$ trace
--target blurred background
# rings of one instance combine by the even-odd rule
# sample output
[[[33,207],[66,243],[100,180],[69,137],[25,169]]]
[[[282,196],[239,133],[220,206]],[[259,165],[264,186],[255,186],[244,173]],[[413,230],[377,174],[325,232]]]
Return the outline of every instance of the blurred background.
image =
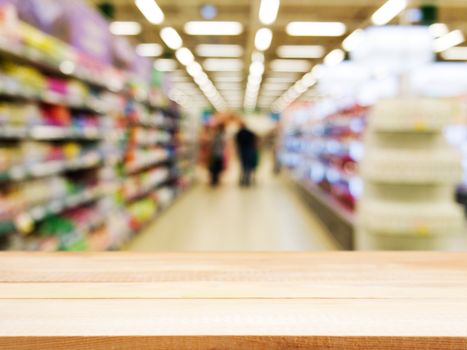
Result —
[[[467,200],[467,34],[467,2],[463,0],[106,0],[0,0],[0,249],[35,251],[102,251],[106,250],[167,251],[467,250],[466,210]]]

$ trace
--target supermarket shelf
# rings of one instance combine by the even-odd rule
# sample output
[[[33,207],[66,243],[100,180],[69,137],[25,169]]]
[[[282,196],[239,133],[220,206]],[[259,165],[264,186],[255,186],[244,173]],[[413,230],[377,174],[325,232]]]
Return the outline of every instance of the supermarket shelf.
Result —
[[[76,194],[69,195],[63,198],[47,201],[47,204],[42,204],[34,206],[20,213],[16,213],[12,219],[1,223],[0,227],[2,227],[8,232],[2,231],[1,233],[8,233],[12,232],[7,229],[18,229],[22,222],[39,222],[48,216],[58,214],[66,210],[72,209],[94,201],[98,199],[103,195],[103,191],[101,187],[88,189]]]
[[[173,180],[173,176],[167,176],[166,178],[154,184],[152,184],[146,188],[144,188],[139,191],[133,195],[128,197],[124,199],[126,203],[129,203],[143,198],[147,196],[161,187],[165,185],[169,182]]]
[[[311,183],[304,183],[291,175],[293,181],[299,192],[309,204],[318,216],[327,227],[329,231],[339,243],[343,249],[350,250],[354,249],[354,239],[355,217],[353,213],[351,212],[340,203],[315,185]]]
[[[96,77],[95,76],[94,72],[87,72],[78,66],[74,67],[74,62],[70,61],[59,61],[53,60],[34,48],[24,46],[21,44],[4,37],[0,37],[0,55],[6,56],[12,58],[16,62],[20,62],[29,65],[58,76],[67,77],[73,77],[96,87],[102,88],[114,92],[118,92],[122,90],[121,86],[117,87],[109,83],[102,83],[108,80]],[[62,67],[65,62],[69,65],[73,65],[74,72],[70,73]]]
[[[49,92],[38,94],[34,92],[30,92],[25,88],[20,88],[14,89],[2,87],[0,85],[0,98],[4,98],[24,101],[28,101],[63,106],[76,110],[94,112],[99,115],[113,113],[112,109],[102,104],[100,107],[99,103],[94,103],[83,101],[79,96],[70,96],[66,97]]]
[[[153,160],[149,162],[143,163],[133,167],[127,166],[126,169],[125,173],[128,175],[132,175],[145,170],[149,168],[164,164],[172,161],[171,157],[166,157],[159,159]]]
[[[99,165],[104,161],[104,157],[95,152],[73,160],[60,160],[38,163],[30,166],[24,165],[16,166],[6,171],[0,173],[0,183],[11,181],[19,181],[28,179],[44,177],[71,171],[76,171],[93,168]]]
[[[102,133],[100,129],[96,128],[90,128],[78,129],[49,126],[36,126],[27,128],[23,127],[5,126],[0,127],[0,139],[11,139],[13,140],[18,139],[47,140],[90,140],[88,141],[96,140],[100,140]]]

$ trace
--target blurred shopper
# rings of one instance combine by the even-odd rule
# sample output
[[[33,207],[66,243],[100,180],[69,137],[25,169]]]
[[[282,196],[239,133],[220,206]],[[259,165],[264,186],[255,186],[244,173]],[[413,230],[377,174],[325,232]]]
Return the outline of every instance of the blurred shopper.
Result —
[[[218,186],[220,181],[220,177],[222,172],[225,168],[225,164],[226,160],[225,157],[226,151],[225,128],[223,124],[217,125],[217,127],[213,136],[211,144],[209,167],[210,177],[210,182],[212,187]]]
[[[276,175],[280,174],[281,170],[280,151],[281,143],[280,136],[281,138],[280,128],[279,124],[277,124],[272,132],[271,136],[272,138],[272,144],[273,166],[273,173]]]
[[[258,145],[258,139],[255,133],[248,129],[245,123],[241,122],[239,131],[236,136],[236,140],[237,150],[239,157],[241,165],[241,173],[239,182],[241,186],[250,186],[254,178],[254,174],[258,165],[259,160]]]
[[[198,141],[199,147],[199,164],[204,168],[208,169],[209,167],[211,148],[212,132],[212,128],[208,125],[204,125],[200,133]]]

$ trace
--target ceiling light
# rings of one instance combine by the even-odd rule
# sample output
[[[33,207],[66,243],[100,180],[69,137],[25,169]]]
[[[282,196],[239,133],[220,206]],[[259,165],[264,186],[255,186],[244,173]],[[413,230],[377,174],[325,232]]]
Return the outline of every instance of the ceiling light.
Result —
[[[255,76],[262,76],[264,72],[265,68],[263,63],[259,62],[252,62],[249,69],[249,74]]]
[[[255,51],[252,53],[251,60],[254,62],[259,62],[264,63],[264,54],[261,52]]]
[[[342,45],[345,50],[349,52],[355,50],[360,43],[362,42],[363,36],[364,31],[362,29],[358,29],[354,31],[343,41]]]
[[[174,28],[170,27],[166,27],[161,30],[160,35],[165,44],[170,48],[170,49],[175,50],[179,49],[183,44],[183,42],[180,36]]]
[[[156,57],[161,55],[163,51],[163,47],[159,44],[153,43],[148,43],[146,44],[140,44],[136,47],[136,51],[139,56],[148,57]]]
[[[303,76],[301,80],[306,87],[308,88],[316,84],[317,81],[316,80],[313,74],[314,73],[309,72]]]
[[[209,79],[206,73],[202,72],[194,78],[195,82],[199,85],[202,86],[208,83],[209,81]]]
[[[239,45],[232,45],[210,44],[202,44],[197,46],[196,51],[198,56],[205,57],[239,57],[243,55],[243,48]]]
[[[210,59],[206,59],[203,64],[206,70],[209,71],[239,71],[243,69],[243,61],[239,59],[216,59],[212,58]]]
[[[442,53],[442,57],[447,60],[467,60],[467,47],[453,47],[448,49]]]
[[[177,68],[177,64],[175,60],[171,59],[157,59],[154,63],[154,65],[155,69],[161,72],[166,72],[173,71]]]
[[[458,45],[464,42],[465,40],[463,32],[460,30],[455,30],[439,38],[434,41],[434,51],[437,52],[441,52]]]
[[[292,36],[340,36],[344,35],[346,31],[346,25],[340,22],[290,22],[286,28],[287,33]]]
[[[261,76],[249,75],[248,80],[248,85],[260,85],[262,80],[262,78]]]
[[[186,66],[194,61],[194,57],[191,51],[188,49],[184,47],[179,49],[176,52],[176,56],[180,63]]]
[[[298,94],[302,94],[308,89],[302,81],[298,81],[293,85],[292,89],[298,93]]]
[[[141,33],[141,26],[140,24],[136,22],[126,21],[114,21],[116,22],[111,22],[109,28],[111,33],[115,35],[119,35],[123,36],[130,35],[137,35]]]
[[[227,35],[238,35],[242,33],[243,29],[242,24],[238,22],[230,21],[192,21],[186,23],[184,27],[186,33],[190,35],[204,35],[209,36],[214,35],[218,35],[222,36]]]
[[[337,65],[342,62],[345,58],[345,53],[343,50],[339,49],[336,49],[332,51],[324,58],[324,61],[325,65],[329,66],[333,66]]]
[[[138,8],[148,21],[153,24],[158,24],[162,23],[164,19],[164,15],[162,11],[158,5],[155,0],[135,0],[135,3]]]
[[[438,38],[442,36],[447,34],[449,31],[448,27],[446,24],[442,23],[435,23],[429,26],[430,35],[431,34],[434,38]]]
[[[271,62],[271,68],[273,71],[286,72],[305,72],[309,70],[310,68],[310,64],[308,61],[304,60],[292,60],[280,59],[276,59]]]
[[[274,23],[277,17],[280,4],[280,0],[262,0],[260,5],[259,14],[259,19],[262,24],[267,25]]]
[[[277,50],[277,56],[284,58],[321,58],[324,54],[324,47],[319,45],[284,45],[279,47]]]
[[[197,62],[193,62],[187,65],[187,71],[190,76],[195,77],[199,75],[204,72],[203,71],[201,65]]]
[[[272,40],[273,35],[271,30],[268,28],[261,28],[256,32],[255,41],[255,45],[256,49],[260,51],[264,51],[268,49],[270,47]]]
[[[406,8],[408,4],[408,0],[388,0],[385,4],[380,7],[371,17],[373,24],[378,25],[384,25],[388,23],[399,14]]]

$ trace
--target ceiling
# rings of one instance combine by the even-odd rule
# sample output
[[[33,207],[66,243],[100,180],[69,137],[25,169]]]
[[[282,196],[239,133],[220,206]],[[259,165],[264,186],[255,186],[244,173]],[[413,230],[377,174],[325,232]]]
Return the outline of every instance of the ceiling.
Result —
[[[231,109],[241,109],[244,105],[243,97],[245,94],[252,54],[255,50],[255,34],[260,27],[269,27],[273,34],[271,46],[264,52],[265,70],[256,105],[264,109],[269,109],[274,101],[305,73],[279,73],[271,71],[271,61],[278,59],[277,50],[280,45],[323,45],[325,54],[340,46],[344,38],[354,30],[368,26],[373,13],[387,1],[385,0],[281,0],[278,17],[273,24],[266,26],[261,24],[258,17],[260,0],[157,0],[157,3],[164,13],[165,19],[160,25],[154,25],[148,22],[137,8],[133,0],[115,0],[110,2],[115,5],[115,21],[138,21],[143,27],[142,33],[129,39],[137,43],[162,43],[159,33],[162,28],[168,26],[175,28],[183,40],[183,46],[191,50],[195,56],[196,61],[203,65],[205,58],[196,55],[198,44],[235,44],[243,47],[243,53],[240,58],[243,62],[243,69],[229,74],[241,76],[241,82],[232,88],[216,82],[214,78],[217,72],[206,72],[224,100],[228,100],[227,107]],[[189,21],[203,20],[200,9],[207,3],[214,5],[217,9],[217,16],[212,20],[219,21],[239,21],[243,26],[242,34],[233,36],[197,36],[185,34],[184,24]],[[294,37],[286,33],[286,25],[293,21],[334,21],[343,22],[346,26],[346,33],[338,37]],[[467,0],[438,0],[439,12],[438,22],[446,23],[450,29],[462,29],[467,36]],[[179,89],[184,91],[194,99],[202,99],[200,91],[189,75],[186,74],[183,65],[178,64],[178,68],[175,74],[180,78],[176,80],[186,80],[179,85]],[[276,89],[266,91],[263,87],[268,78],[275,75],[288,76],[291,80]],[[174,57],[174,52],[165,46],[163,57]],[[308,60],[311,66],[321,62],[322,58]],[[418,6],[421,1],[411,1],[410,6]],[[103,0],[92,0],[93,5],[99,4]]]

